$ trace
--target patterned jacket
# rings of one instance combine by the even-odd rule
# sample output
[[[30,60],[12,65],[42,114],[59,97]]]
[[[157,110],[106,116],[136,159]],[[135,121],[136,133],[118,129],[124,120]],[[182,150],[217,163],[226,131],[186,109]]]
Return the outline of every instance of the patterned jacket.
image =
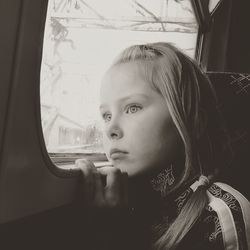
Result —
[[[186,236],[182,242],[178,249],[199,250],[220,250],[224,249],[229,250],[245,250],[250,249],[250,202],[240,193],[227,184],[217,182],[208,187],[207,194],[209,199],[209,203],[197,222]],[[174,200],[179,212],[193,192],[192,188],[189,188]]]

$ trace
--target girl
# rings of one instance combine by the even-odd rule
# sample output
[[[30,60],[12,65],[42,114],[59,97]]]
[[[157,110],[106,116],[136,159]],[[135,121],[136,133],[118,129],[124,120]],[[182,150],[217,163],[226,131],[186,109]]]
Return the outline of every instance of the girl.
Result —
[[[122,207],[127,206],[134,210],[140,207],[151,212],[150,226],[152,230],[152,249],[247,249],[250,245],[250,206],[248,201],[238,192],[228,185],[214,181],[226,165],[229,155],[229,148],[217,108],[217,103],[214,91],[208,79],[199,68],[196,63],[173,46],[166,43],[154,43],[150,44],[131,46],[122,52],[105,75],[102,82],[100,98],[101,102],[100,111],[105,124],[104,139],[105,152],[110,162],[110,166],[96,169],[92,163],[80,160],[76,163],[82,170],[85,180],[85,193],[86,201],[97,207]],[[129,190],[134,189],[128,196],[127,174],[130,179]],[[152,204],[146,200],[152,201],[153,197],[157,197]],[[105,175],[105,182],[101,181]]]

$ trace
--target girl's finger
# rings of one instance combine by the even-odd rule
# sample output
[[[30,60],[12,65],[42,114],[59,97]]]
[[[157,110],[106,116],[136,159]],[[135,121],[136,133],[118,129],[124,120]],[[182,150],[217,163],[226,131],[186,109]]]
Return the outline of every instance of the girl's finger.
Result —
[[[128,205],[128,173],[124,172],[122,172],[122,182],[121,186],[122,202],[123,206],[127,207]]]
[[[94,165],[91,161],[84,159],[77,159],[75,163],[76,167],[80,168],[83,175],[83,199],[87,204],[88,205],[92,203],[94,195],[95,190],[95,179],[94,174],[96,171],[96,169]]]
[[[97,170],[101,172],[101,174],[106,175],[106,179],[105,194],[105,199],[107,206],[111,207],[115,207],[121,205],[122,195],[121,189],[122,183],[122,179],[121,170],[117,168],[113,167],[104,167],[100,169]]]
[[[92,205],[99,207],[104,207],[105,205],[104,188],[104,187],[101,177],[101,173],[98,172],[98,170],[95,174],[94,172],[95,184],[95,191],[93,203],[95,203]]]

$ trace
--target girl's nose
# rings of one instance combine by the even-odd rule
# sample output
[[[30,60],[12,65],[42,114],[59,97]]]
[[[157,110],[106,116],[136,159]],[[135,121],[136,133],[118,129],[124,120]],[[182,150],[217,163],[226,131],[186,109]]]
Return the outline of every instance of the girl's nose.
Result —
[[[107,131],[107,136],[110,138],[108,139],[115,140],[119,139],[123,137],[123,131],[121,127],[122,126],[120,126],[117,124],[110,124],[110,125]]]

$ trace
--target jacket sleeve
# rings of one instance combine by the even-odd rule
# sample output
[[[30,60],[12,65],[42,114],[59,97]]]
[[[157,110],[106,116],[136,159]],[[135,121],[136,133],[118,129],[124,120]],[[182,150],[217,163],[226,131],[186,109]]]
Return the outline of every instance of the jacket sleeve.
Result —
[[[250,204],[248,200],[241,194],[230,186],[226,184],[222,183],[215,183],[208,189],[207,193],[209,198],[209,204],[207,208],[208,214],[203,221],[207,228],[206,240],[207,244],[214,245],[215,249],[225,249],[246,250],[250,248]]]

